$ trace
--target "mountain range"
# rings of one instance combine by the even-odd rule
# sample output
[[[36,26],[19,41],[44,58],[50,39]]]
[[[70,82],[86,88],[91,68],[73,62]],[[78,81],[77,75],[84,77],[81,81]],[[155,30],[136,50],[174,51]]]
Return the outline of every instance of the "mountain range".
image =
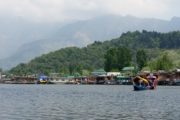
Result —
[[[62,25],[55,24],[49,27],[45,24],[38,25],[34,26],[34,29],[30,31],[31,33],[35,30],[41,29],[42,32],[36,32],[35,36],[36,35],[41,37],[33,37],[32,34],[27,34],[26,37],[29,41],[27,44],[27,42],[21,46],[20,45],[19,49],[10,56],[6,58],[1,59],[0,62],[0,67],[4,69],[9,69],[15,66],[20,63],[30,61],[32,58],[37,57],[43,54],[62,48],[73,46],[83,47],[95,41],[103,41],[118,37],[123,33],[127,32],[128,31],[134,31],[138,30],[140,31],[144,30],[162,32],[176,31],[180,30],[180,18],[176,17],[174,17],[170,20],[164,20],[149,18],[139,18],[132,16],[124,16],[106,15],[108,16],[103,16],[90,19],[89,20],[79,21],[59,27]],[[16,34],[10,34],[11,39],[17,39]],[[24,38],[23,37],[19,37],[20,41],[18,42],[22,42]],[[24,26],[33,26],[30,24],[26,25]],[[15,26],[15,28],[18,27],[19,26]],[[24,29],[22,30],[26,30],[28,29]]]

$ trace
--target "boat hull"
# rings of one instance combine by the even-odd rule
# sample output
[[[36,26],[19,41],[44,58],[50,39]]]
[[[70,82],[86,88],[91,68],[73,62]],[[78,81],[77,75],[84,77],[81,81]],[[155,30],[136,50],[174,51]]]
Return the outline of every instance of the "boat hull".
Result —
[[[138,91],[147,90],[149,89],[147,87],[134,85],[134,91]]]
[[[149,90],[154,90],[156,88],[153,86],[148,86],[150,87],[146,86],[142,86],[134,85],[134,91]]]

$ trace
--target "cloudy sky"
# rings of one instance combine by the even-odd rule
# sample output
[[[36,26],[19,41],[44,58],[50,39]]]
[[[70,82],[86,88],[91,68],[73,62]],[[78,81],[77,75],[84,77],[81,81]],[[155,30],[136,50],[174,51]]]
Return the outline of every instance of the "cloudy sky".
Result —
[[[134,15],[132,16],[142,17],[167,19],[167,20],[174,16],[180,16],[180,9],[179,4],[180,6],[180,1],[178,0],[0,0],[0,16],[10,16],[21,17],[21,18],[33,21],[40,22],[60,22],[77,19],[85,19],[90,18],[96,16],[107,14],[128,15]]]

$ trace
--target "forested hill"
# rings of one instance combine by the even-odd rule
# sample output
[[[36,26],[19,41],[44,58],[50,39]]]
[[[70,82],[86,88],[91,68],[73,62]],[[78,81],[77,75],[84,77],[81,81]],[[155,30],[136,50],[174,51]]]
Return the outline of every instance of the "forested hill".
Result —
[[[50,73],[54,72],[61,73],[74,73],[76,72],[81,73],[84,71],[91,71],[95,69],[104,68],[104,55],[106,54],[107,50],[114,47],[123,46],[127,47],[132,50],[132,54],[133,53],[138,49],[146,48],[153,49],[157,48],[164,49],[179,49],[180,47],[180,31],[177,31],[166,33],[150,32],[143,30],[145,31],[139,32],[139,31],[123,33],[119,38],[114,39],[110,41],[100,42],[95,42],[83,48],[71,47],[66,48],[47,54],[45,54],[32,60],[27,64],[22,63],[10,70],[11,73],[18,74],[22,74],[43,73]]]
[[[129,32],[122,34],[120,38],[112,40],[111,42],[118,45],[122,45],[131,48],[153,48],[170,49],[176,49],[180,48],[180,31],[176,31],[167,33],[149,32],[148,32],[144,30],[141,32],[138,31],[134,32]]]

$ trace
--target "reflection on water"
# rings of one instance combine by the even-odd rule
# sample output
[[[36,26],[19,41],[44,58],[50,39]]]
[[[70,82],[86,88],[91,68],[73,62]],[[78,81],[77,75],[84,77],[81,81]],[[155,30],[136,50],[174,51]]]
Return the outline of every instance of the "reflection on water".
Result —
[[[104,120],[122,119],[127,120],[127,119],[140,120],[145,120],[143,119],[154,120],[165,119],[169,120],[176,119],[176,120],[180,118],[180,87],[158,87],[158,89],[153,91],[141,91],[137,92],[133,90],[132,86],[118,86],[88,85],[0,85],[0,118],[3,120],[56,120],[66,119],[69,120],[73,119],[82,120],[95,120],[93,119]]]

